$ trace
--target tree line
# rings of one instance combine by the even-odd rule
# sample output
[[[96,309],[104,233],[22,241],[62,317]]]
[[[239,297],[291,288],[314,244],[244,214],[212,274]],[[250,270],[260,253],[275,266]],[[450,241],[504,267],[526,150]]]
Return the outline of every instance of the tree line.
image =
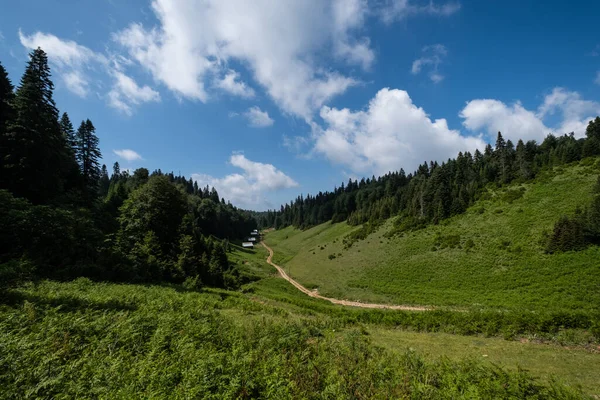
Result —
[[[53,98],[54,87],[46,53],[40,48],[32,51],[19,85],[15,90],[4,67],[0,63],[0,279],[2,286],[23,276],[65,279],[82,276],[111,280],[154,282],[191,282],[194,286],[203,285],[230,287],[238,284],[239,272],[228,261],[229,240],[239,239],[258,226],[251,214],[225,202],[214,188],[199,188],[197,183],[182,176],[139,168],[131,174],[115,163],[110,175],[105,165],[100,164],[102,158],[95,126],[89,119],[82,121],[76,130],[66,112],[60,114]]]
[[[532,180],[544,169],[600,155],[600,117],[596,117],[586,128],[586,138],[576,139],[573,133],[557,136],[550,134],[539,144],[532,140],[526,142],[518,140],[516,147],[511,140],[505,140],[499,131],[494,148],[489,143],[482,152],[460,152],[457,157],[440,164],[433,161],[420,165],[417,170],[407,175],[403,169],[381,176],[358,180],[351,180],[330,192],[320,192],[316,195],[300,196],[288,204],[282,205],[280,209],[255,214],[260,227],[282,228],[290,225],[303,229],[329,221],[335,223],[345,221],[352,225],[369,224],[373,226],[392,216],[400,216],[396,221],[397,229],[402,230],[421,227],[462,213],[485,193],[487,185],[499,186]]]

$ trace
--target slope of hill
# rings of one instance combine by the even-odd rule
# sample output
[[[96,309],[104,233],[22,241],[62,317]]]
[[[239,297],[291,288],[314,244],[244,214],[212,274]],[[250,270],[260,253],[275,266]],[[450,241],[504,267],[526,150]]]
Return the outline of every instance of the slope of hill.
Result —
[[[289,227],[269,234],[265,240],[275,250],[275,260],[295,279],[309,288],[315,288],[323,295],[338,298],[384,303],[496,308],[541,311],[597,311],[600,303],[600,247],[590,247],[583,251],[545,255],[542,242],[545,232],[549,232],[560,216],[571,214],[590,203],[591,191],[598,175],[598,163],[591,166],[574,165],[554,169],[530,183],[499,189],[489,189],[486,200],[480,200],[464,214],[420,230],[392,236],[395,224],[391,219],[376,232],[346,248],[348,234],[359,229],[343,223],[336,224],[326,223],[304,231]]]

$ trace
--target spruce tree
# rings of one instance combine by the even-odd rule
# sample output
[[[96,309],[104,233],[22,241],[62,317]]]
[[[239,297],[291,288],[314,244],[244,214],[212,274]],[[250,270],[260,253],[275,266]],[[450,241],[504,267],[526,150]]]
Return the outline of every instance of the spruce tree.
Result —
[[[66,169],[65,182],[65,190],[78,192],[76,196],[80,197],[83,184],[81,175],[76,158],[76,152],[77,140],[75,131],[67,113],[64,112],[59,121],[61,133],[66,144],[66,153],[68,157],[68,164]]]
[[[118,162],[115,162],[113,165],[113,173],[111,177],[111,180],[114,181],[119,179],[120,175],[120,166]]]
[[[6,132],[9,121],[14,117],[12,104],[14,97],[14,88],[4,67],[0,63],[0,188],[4,188],[8,187],[8,182],[5,182],[8,172],[4,170],[4,160],[9,151]]]
[[[110,184],[110,180],[108,174],[107,168],[105,164],[103,164],[101,170],[99,182],[99,194],[101,198],[103,198],[107,196]]]
[[[88,119],[82,122],[76,134],[76,146],[75,155],[80,167],[83,181],[83,185],[86,193],[86,200],[90,202],[95,198],[98,190],[98,185],[100,177],[100,165],[99,160],[102,156],[98,146],[99,142],[98,138],[95,134],[95,128],[90,120]]]
[[[68,114],[64,111],[59,122],[62,133],[68,145],[74,153],[77,147],[77,139],[74,128],[69,118]]]
[[[15,95],[13,103],[14,109],[14,118],[8,126],[6,134],[6,143],[7,149],[2,172],[7,177],[6,187],[19,197],[25,197],[37,204],[50,202],[63,192],[65,171],[70,163],[66,143],[63,137],[58,120],[58,112],[53,97],[54,86],[50,78],[51,76],[46,53],[39,48],[30,53],[30,59]]]

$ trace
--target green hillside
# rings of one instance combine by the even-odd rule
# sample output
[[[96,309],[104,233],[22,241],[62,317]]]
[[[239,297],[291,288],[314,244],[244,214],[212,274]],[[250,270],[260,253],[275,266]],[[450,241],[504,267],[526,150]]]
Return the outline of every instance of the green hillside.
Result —
[[[307,287],[317,288],[320,294],[337,298],[396,304],[410,304],[548,311],[598,311],[600,299],[600,248],[592,246],[583,251],[552,254],[545,254],[542,241],[545,232],[550,232],[560,215],[570,215],[591,202],[593,186],[598,176],[598,162],[591,165],[560,167],[541,175],[532,183],[489,189],[484,197],[463,214],[417,231],[408,231],[388,238],[394,229],[394,221],[390,220],[373,234],[345,249],[344,238],[354,230],[360,229],[343,223],[335,224],[327,223],[302,231],[290,227],[267,234],[266,241],[275,250],[275,259],[296,279]]]

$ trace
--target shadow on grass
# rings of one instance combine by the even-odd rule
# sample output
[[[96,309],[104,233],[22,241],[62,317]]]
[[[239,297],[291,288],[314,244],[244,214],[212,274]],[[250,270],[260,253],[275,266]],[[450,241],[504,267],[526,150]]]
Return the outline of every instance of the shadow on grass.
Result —
[[[134,303],[116,300],[102,301],[94,301],[70,296],[46,297],[34,294],[24,293],[14,290],[10,290],[0,293],[0,304],[14,307],[21,306],[27,301],[42,307],[55,307],[61,312],[74,312],[88,310],[130,311],[136,311],[137,307]]]

